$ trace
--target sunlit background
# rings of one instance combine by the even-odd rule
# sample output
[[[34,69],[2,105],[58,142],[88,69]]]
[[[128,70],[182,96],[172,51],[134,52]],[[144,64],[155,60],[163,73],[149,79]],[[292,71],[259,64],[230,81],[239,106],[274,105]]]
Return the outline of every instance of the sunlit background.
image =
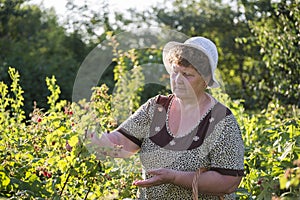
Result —
[[[159,2],[163,2],[163,0],[151,0],[147,1],[131,0],[110,0],[106,2],[109,4],[109,8],[113,11],[120,11],[122,12],[127,9],[131,8],[139,10],[144,10],[148,8],[149,8],[149,6],[157,4]],[[32,4],[42,5],[46,8],[51,8],[51,7],[55,8],[56,11],[58,15],[63,16],[64,12],[66,11],[65,7],[68,1],[66,0],[32,0]],[[85,0],[87,1],[74,0],[73,2],[77,4],[81,4],[82,3],[87,2],[88,5],[92,5],[96,7],[99,6],[99,1],[95,0]]]

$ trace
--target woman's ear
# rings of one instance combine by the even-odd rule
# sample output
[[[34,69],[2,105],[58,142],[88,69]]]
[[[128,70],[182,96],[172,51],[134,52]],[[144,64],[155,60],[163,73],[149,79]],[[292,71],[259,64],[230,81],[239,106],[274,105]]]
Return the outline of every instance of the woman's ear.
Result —
[[[212,79],[210,75],[208,76],[207,76],[203,78],[205,83],[206,88],[210,85],[212,84]]]

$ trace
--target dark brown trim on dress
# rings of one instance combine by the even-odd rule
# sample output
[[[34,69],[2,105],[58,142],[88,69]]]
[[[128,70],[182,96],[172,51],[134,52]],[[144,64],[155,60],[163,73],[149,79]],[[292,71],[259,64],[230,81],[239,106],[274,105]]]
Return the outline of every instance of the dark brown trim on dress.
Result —
[[[203,142],[206,137],[213,132],[215,125],[227,116],[232,114],[230,110],[222,104],[218,102],[216,104],[202,120],[199,124],[197,128],[196,128],[189,134],[183,137],[176,138],[172,136],[167,132],[166,123],[166,116],[169,105],[174,95],[165,96],[159,95],[156,102],[157,104],[155,110],[153,120],[150,129],[150,140],[159,146],[166,149],[182,151],[180,150],[189,150],[194,149],[202,145]],[[162,106],[166,112],[159,112],[158,109],[159,106]],[[156,128],[159,128],[159,131],[156,131]]]
[[[245,176],[244,171],[245,170],[236,170],[232,169],[216,168],[210,168],[210,170],[215,171],[223,175],[236,176]]]
[[[142,141],[141,141],[137,138],[127,133],[126,130],[122,129],[123,128],[118,128],[116,131],[120,132],[122,134],[134,143],[141,147],[142,143]]]

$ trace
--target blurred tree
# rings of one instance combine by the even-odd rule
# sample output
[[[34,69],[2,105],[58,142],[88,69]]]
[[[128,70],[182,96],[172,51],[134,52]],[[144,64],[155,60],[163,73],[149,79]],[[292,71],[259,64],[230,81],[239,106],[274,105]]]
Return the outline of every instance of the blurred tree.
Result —
[[[56,15],[53,10],[42,11],[36,6],[27,4],[29,0],[20,0],[16,1],[6,0],[1,0],[0,5],[0,67],[0,80],[9,81],[6,71],[10,65],[14,67],[21,73],[21,84],[25,92],[25,108],[27,115],[32,109],[33,101],[37,101],[39,107],[47,107],[47,96],[49,92],[45,83],[45,78],[55,75],[62,90],[61,98],[70,100],[74,80],[76,76],[77,69],[88,51],[86,44],[82,40],[81,36],[75,33],[71,33],[67,35],[65,29],[58,24]]]
[[[300,0],[294,0],[290,1],[282,0],[278,2],[272,3],[272,13],[264,13],[260,19],[249,19],[250,26],[252,31],[257,38],[256,42],[260,47],[260,52],[263,57],[262,61],[265,65],[263,78],[259,82],[259,94],[264,96],[268,99],[278,99],[283,104],[294,104],[300,106],[300,58],[300,53],[299,49],[300,43]],[[245,7],[248,12],[253,12],[251,6],[247,3]],[[262,101],[265,98],[258,98]]]
[[[69,31],[74,32],[81,35],[83,39],[87,43],[94,45],[100,43],[107,38],[107,35],[113,35],[123,31],[116,21],[122,19],[122,17],[120,19],[116,19],[115,15],[121,16],[124,14],[120,14],[114,13],[110,10],[108,0],[102,0],[97,2],[97,4],[91,4],[86,1],[81,2],[81,4],[72,0],[68,0],[66,4],[67,11],[66,12],[66,19],[64,23],[64,27]]]

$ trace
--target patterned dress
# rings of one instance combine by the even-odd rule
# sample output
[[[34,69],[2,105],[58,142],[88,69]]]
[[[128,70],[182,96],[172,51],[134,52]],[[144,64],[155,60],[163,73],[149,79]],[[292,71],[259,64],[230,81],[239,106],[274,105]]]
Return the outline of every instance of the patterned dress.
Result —
[[[141,147],[139,154],[143,168],[143,178],[151,178],[145,172],[150,169],[165,168],[181,171],[195,171],[201,167],[216,171],[224,175],[239,176],[243,176],[244,162],[244,145],[239,127],[235,118],[229,109],[222,104],[216,101],[212,107],[199,121],[197,125],[188,133],[179,137],[174,137],[169,129],[168,122],[168,114],[174,95],[164,96],[159,95],[150,99],[144,104],[131,116],[119,126],[118,131],[135,143]],[[138,199],[179,200],[192,200],[192,190],[188,189],[172,184],[162,184],[162,185],[139,189]],[[211,200],[219,198],[216,196],[199,194],[199,199],[204,199]],[[225,195],[225,199],[236,199],[234,194]]]

